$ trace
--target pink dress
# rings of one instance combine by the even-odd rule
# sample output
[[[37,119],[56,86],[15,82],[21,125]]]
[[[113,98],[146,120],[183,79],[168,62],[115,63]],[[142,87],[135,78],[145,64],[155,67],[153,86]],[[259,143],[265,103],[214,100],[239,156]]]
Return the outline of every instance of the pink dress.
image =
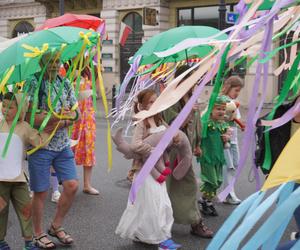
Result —
[[[79,107],[81,114],[81,119],[75,123],[73,127],[72,138],[74,140],[79,140],[78,144],[73,147],[75,158],[76,164],[80,165],[93,167],[96,163],[95,152],[96,128],[95,109],[94,111],[92,96],[87,98],[79,101]],[[81,81],[80,87],[80,91],[88,90],[92,89],[92,85],[91,81],[86,77],[82,83]]]

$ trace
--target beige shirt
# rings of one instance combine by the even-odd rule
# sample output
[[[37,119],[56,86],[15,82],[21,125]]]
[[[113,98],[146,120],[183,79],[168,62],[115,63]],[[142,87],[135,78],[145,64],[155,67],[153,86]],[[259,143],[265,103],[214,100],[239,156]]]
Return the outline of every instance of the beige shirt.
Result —
[[[39,146],[42,142],[47,140],[48,136],[48,135],[44,133],[40,134],[36,129],[31,128],[29,124],[27,122],[23,121],[24,122],[18,122],[15,128],[13,133],[16,135],[20,137],[20,138],[24,144],[24,149],[29,144],[35,146]],[[9,180],[5,179],[0,179],[0,181],[11,182],[26,182],[25,171],[24,173],[25,159],[25,153],[24,151],[23,157],[24,161],[23,162],[22,171],[20,175],[14,179]],[[3,125],[4,126],[0,127],[0,132],[9,133],[11,126],[6,123],[5,121],[1,120],[0,119],[0,123],[1,125],[3,121]]]

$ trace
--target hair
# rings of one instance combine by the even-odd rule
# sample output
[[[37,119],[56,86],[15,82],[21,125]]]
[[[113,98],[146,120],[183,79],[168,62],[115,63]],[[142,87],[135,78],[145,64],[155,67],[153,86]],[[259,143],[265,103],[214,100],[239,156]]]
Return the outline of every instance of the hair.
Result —
[[[230,77],[226,79],[223,85],[222,92],[223,95],[228,95],[228,94],[232,88],[239,87],[243,88],[244,86],[243,80],[238,76],[230,76]]]
[[[137,96],[137,100],[134,104],[134,113],[138,113],[139,111],[143,110],[145,106],[149,103],[150,98],[154,95],[156,95],[156,91],[152,89],[146,89],[139,92],[139,94]],[[157,126],[159,126],[162,122],[162,118],[161,114],[157,114],[154,116],[154,120]],[[145,121],[144,121],[147,128],[151,127],[150,126],[146,119]],[[142,108],[139,108],[140,107]]]
[[[13,92],[8,92],[3,95],[3,100],[15,101],[17,105],[17,100]]]

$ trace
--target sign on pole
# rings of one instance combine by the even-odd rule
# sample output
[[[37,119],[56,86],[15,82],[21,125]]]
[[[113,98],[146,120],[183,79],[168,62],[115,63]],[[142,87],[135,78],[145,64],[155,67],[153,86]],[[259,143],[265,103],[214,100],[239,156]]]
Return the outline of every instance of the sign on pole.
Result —
[[[234,12],[226,12],[226,23],[231,24],[235,24],[237,22],[239,15],[238,13]]]

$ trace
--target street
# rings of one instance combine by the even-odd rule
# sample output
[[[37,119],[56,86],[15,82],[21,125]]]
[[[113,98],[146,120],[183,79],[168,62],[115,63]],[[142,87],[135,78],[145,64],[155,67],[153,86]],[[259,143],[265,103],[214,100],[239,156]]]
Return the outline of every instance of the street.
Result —
[[[131,161],[126,160],[114,148],[113,153],[113,166],[112,171],[108,174],[107,166],[106,129],[106,123],[104,119],[97,118],[97,142],[96,147],[97,165],[94,169],[92,182],[96,188],[100,191],[100,196],[95,196],[87,195],[82,192],[82,169],[78,166],[78,172],[80,183],[80,187],[77,193],[75,201],[67,217],[63,226],[72,236],[76,243],[69,249],[86,250],[128,250],[157,249],[155,246],[150,246],[122,239],[114,234],[115,229],[122,214],[126,206],[130,186],[126,178],[127,172],[131,165]],[[177,242],[182,244],[182,250],[195,250],[204,249],[210,240],[201,239],[193,236],[189,233],[190,227],[181,225],[173,225],[173,239]],[[23,248],[23,243],[19,226],[16,215],[11,206],[10,211],[8,231],[6,239],[13,250],[19,250]],[[217,231],[227,217],[235,207],[230,205],[218,204],[217,209],[220,215],[217,217],[204,217],[205,224],[215,231]],[[238,182],[236,188],[236,192],[240,198],[245,199],[247,196],[255,191],[255,183],[249,183],[249,170],[250,162],[248,159],[248,165]],[[55,210],[55,204],[50,201],[50,194],[46,203],[44,228],[47,229]],[[288,239],[291,231],[295,230],[294,221],[285,234],[284,239]],[[194,164],[195,173],[199,176],[199,166]],[[63,247],[59,244],[57,249],[65,249],[68,247]]]

